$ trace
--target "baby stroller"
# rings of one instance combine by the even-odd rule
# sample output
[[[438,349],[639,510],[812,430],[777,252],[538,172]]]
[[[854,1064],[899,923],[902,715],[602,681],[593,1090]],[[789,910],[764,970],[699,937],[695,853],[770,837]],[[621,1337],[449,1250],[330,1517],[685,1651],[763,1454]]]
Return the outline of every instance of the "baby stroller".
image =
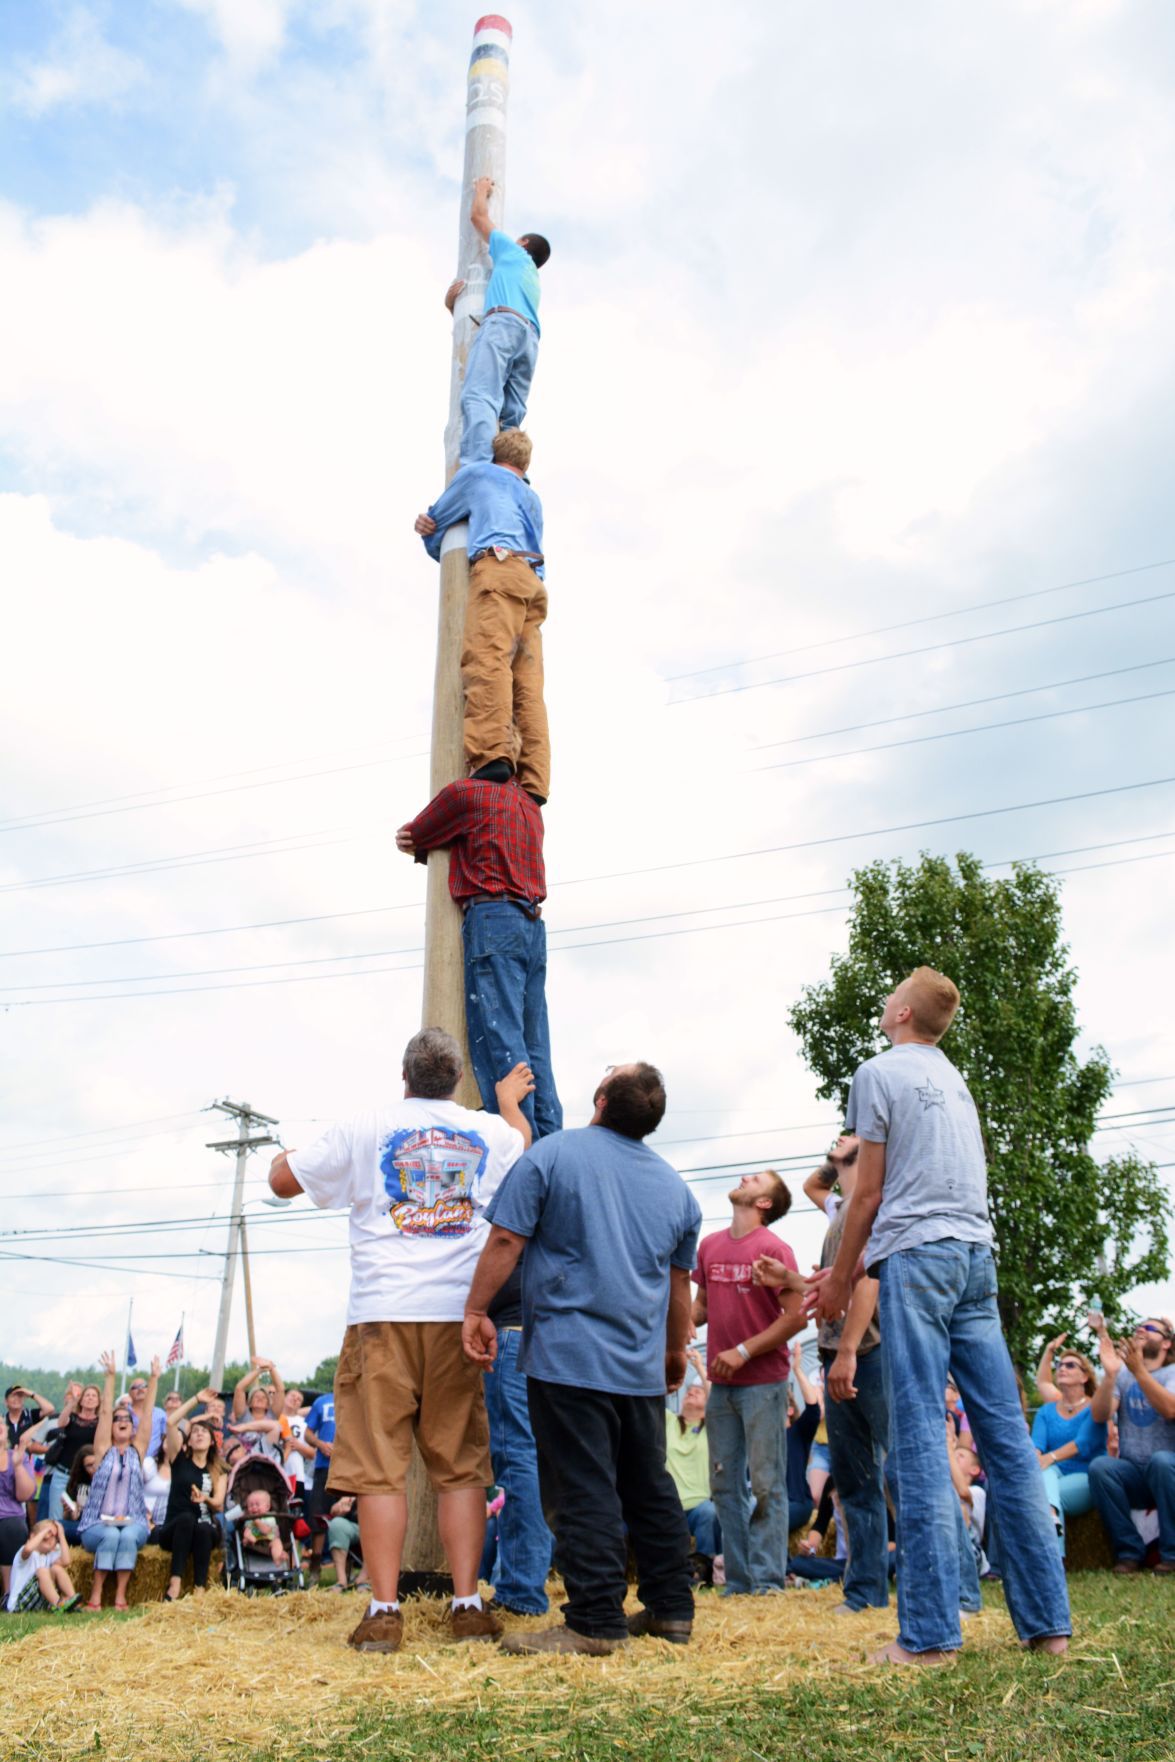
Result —
[[[305,1588],[305,1579],[291,1512],[289,1486],[278,1464],[262,1456],[254,1454],[239,1461],[230,1472],[225,1501],[226,1535],[224,1554],[224,1588],[252,1595],[263,1589],[278,1595]],[[248,1520],[244,1508],[250,1493],[264,1491],[270,1496],[270,1516],[276,1519],[279,1535],[287,1556],[286,1564],[275,1562],[267,1551],[263,1553],[244,1546],[243,1529]]]

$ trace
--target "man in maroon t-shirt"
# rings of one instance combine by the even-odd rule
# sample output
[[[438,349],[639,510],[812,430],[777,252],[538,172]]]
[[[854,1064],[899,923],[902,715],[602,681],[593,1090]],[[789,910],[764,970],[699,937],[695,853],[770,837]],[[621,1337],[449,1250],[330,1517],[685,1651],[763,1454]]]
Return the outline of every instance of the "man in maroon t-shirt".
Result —
[[[793,1251],[767,1227],[787,1213],[792,1197],[780,1176],[771,1170],[744,1176],[728,1196],[733,1208],[731,1227],[708,1235],[700,1244],[694,1278],[698,1291],[694,1306],[694,1325],[708,1324],[707,1357],[712,1386],[706,1412],[712,1494],[721,1524],[726,1577],[724,1596],[782,1590],[789,1542],[786,1461],[787,1383],[790,1361],[786,1342],[806,1325],[807,1311]],[[753,1262],[763,1254],[782,1261],[793,1275],[797,1289],[777,1292],[753,1283]],[[751,1500],[746,1497],[749,1471]]]

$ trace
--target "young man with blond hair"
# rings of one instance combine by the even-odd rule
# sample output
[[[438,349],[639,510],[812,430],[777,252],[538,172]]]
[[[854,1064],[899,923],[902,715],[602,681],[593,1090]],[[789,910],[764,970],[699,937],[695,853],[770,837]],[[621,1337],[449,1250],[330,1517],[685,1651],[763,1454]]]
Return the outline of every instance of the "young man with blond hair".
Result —
[[[878,1279],[883,1366],[892,1427],[890,1477],[897,1503],[899,1636],[873,1657],[873,1663],[945,1664],[961,1646],[956,1498],[951,1481],[943,1421],[943,1390],[949,1374],[960,1388],[989,1479],[991,1506],[999,1532],[1008,1606],[1021,1641],[1034,1649],[1063,1652],[1072,1628],[1064,1574],[1035,1452],[1024,1424],[1015,1377],[1000,1325],[983,1141],[977,1111],[964,1079],[938,1045],[954,1019],[960,995],[950,978],[920,966],[886,1000],[880,1026],[892,1049],[863,1062],[852,1078],[845,1127],[861,1139],[857,1178],[835,1262],[820,1294],[819,1317],[832,1321],[846,1311],[861,1250],[867,1275]]]
[[[791,1204],[789,1189],[773,1169],[744,1175],[728,1195],[733,1210],[730,1227],[709,1234],[700,1244],[693,1279],[698,1289],[693,1308],[694,1326],[707,1325],[707,1362],[712,1385],[706,1413],[711,1489],[722,1531],[727,1596],[782,1591],[786,1571],[789,1514],[786,1443],[789,1354],[786,1342],[807,1324],[801,1292],[769,1290],[754,1281],[754,1265],[762,1256],[781,1262],[790,1275],[797,1275],[794,1253],[768,1226],[784,1216]]]
[[[541,807],[550,792],[550,743],[544,696],[541,628],[547,614],[541,502],[525,477],[531,458],[530,438],[518,428],[501,430],[492,441],[492,461],[462,465],[438,500],[414,524],[430,556],[439,562],[450,529],[467,520],[470,572],[461,665],[465,701],[464,730],[465,759],[471,777],[501,783],[513,776]]]

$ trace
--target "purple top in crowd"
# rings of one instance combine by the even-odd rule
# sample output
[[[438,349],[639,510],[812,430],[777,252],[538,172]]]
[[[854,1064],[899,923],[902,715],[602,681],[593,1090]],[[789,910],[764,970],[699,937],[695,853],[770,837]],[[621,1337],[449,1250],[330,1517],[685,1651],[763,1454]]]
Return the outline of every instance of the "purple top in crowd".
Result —
[[[0,1472],[0,1519],[13,1518],[25,1518],[25,1504],[15,1497],[15,1468],[13,1455],[10,1450],[7,1464]]]

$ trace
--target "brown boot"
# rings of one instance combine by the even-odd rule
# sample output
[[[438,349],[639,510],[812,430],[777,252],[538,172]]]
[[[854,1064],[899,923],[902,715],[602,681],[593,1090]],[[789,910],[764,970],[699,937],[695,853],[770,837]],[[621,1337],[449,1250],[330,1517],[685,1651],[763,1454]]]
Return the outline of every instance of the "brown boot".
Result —
[[[1116,1561],[1112,1570],[1115,1575],[1131,1575],[1139,1573],[1143,1570],[1142,1562],[1131,1557],[1121,1557]]]
[[[375,1613],[366,1613],[348,1638],[348,1644],[360,1652],[389,1653],[397,1651],[400,1647],[403,1634],[403,1617],[400,1609]]]
[[[450,1608],[448,1617],[452,1640],[457,1641],[495,1641],[501,1638],[503,1631],[501,1623],[488,1610],[465,1606],[457,1609]]]
[[[664,1620],[655,1616],[647,1607],[627,1616],[628,1633],[634,1637],[648,1636],[661,1638],[673,1643],[683,1645],[689,1643],[692,1630],[692,1620],[684,1619]]]
[[[626,1640],[599,1638],[581,1634],[565,1626],[543,1630],[513,1633],[502,1644],[503,1651],[515,1654],[577,1654],[593,1656],[606,1656],[623,1647]]]

